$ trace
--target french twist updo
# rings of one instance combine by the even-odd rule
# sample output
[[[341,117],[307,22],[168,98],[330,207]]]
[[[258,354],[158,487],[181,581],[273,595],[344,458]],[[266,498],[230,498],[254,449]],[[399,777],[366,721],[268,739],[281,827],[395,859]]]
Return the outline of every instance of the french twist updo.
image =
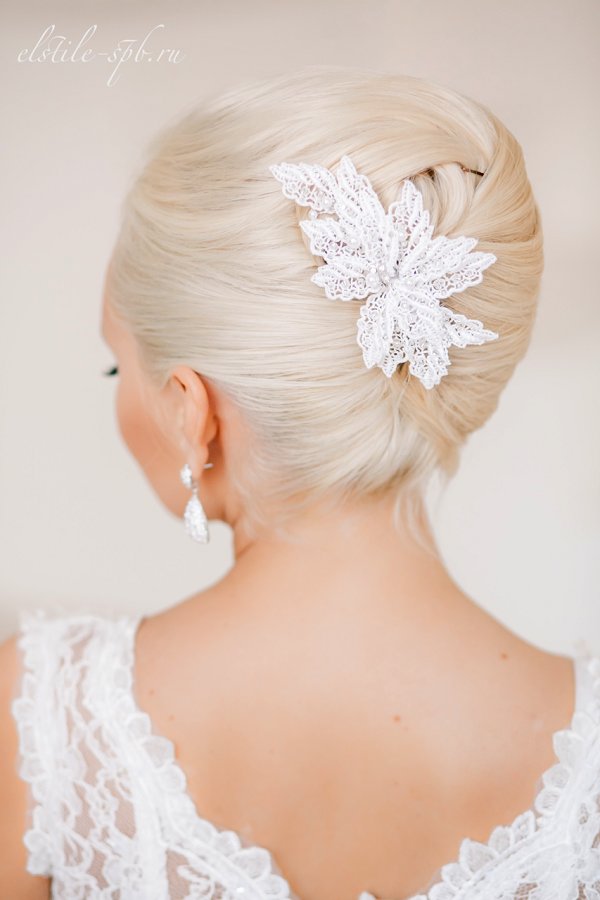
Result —
[[[160,388],[176,365],[188,365],[232,399],[248,427],[249,442],[237,450],[231,472],[249,523],[273,525],[273,508],[279,522],[306,503],[395,494],[395,515],[416,508],[435,469],[448,479],[457,470],[460,446],[495,411],[501,392],[529,344],[543,265],[541,220],[517,139],[485,106],[440,84],[410,76],[322,65],[249,83],[204,101],[158,133],[126,196],[108,284],[112,306],[133,331],[147,375]],[[361,301],[332,301],[309,279],[323,259],[311,255],[308,239],[297,224],[309,211],[285,198],[268,168],[271,163],[302,161],[335,168],[344,153],[369,178],[385,210],[399,195],[402,180],[409,176],[421,192],[436,235],[477,237],[477,251],[493,252],[498,260],[485,272],[482,282],[448,298],[448,306],[500,334],[494,342],[449,350],[451,366],[439,385],[427,391],[404,362],[390,379],[377,367],[367,370],[355,337]]]

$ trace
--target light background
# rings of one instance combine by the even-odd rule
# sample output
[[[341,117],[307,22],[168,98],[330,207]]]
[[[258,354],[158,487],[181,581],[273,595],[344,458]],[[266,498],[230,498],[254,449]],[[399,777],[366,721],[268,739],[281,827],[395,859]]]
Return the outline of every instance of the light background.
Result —
[[[18,609],[39,606],[56,611],[158,611],[219,579],[232,564],[231,531],[223,523],[211,523],[210,545],[196,545],[160,503],[118,435],[113,406],[114,382],[100,373],[114,362],[99,337],[102,278],[116,234],[121,197],[147,140],[169,119],[211,90],[313,63],[355,64],[437,80],[486,104],[506,123],[520,142],[543,219],[546,263],[538,316],[530,349],[503,395],[497,413],[467,444],[459,473],[434,512],[435,529],[450,572],[479,604],[535,645],[566,653],[580,637],[600,653],[599,364],[598,230],[600,117],[598,99],[600,6],[595,0],[549,3],[544,0],[377,2],[301,2],[217,2],[15,3],[0,34],[3,138],[2,271],[0,314],[0,548],[0,639],[16,630]],[[74,46],[92,24],[98,27],[87,47],[108,52],[122,39],[141,39],[158,24],[148,46],[179,48],[186,58],[178,65],[128,62],[114,85],[106,86],[113,67],[99,57],[89,62],[17,63],[19,50],[32,47],[50,23]]]

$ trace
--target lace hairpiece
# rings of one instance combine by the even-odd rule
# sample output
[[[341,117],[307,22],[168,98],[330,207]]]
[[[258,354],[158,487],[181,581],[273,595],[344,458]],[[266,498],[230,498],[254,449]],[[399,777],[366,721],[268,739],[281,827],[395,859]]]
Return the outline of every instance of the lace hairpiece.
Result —
[[[481,322],[453,311],[439,302],[482,281],[482,272],[497,259],[492,253],[471,252],[479,240],[471,237],[448,238],[442,235],[432,239],[429,211],[423,208],[423,197],[410,178],[404,180],[400,198],[385,212],[368,178],[357,172],[349,156],[343,155],[335,174],[319,164],[287,163],[269,165],[269,171],[281,182],[284,195],[302,206],[310,206],[309,218],[300,222],[300,226],[309,237],[311,252],[326,260],[311,277],[311,281],[324,288],[328,297],[346,300],[369,298],[361,307],[357,325],[357,342],[362,349],[365,367],[379,366],[387,377],[391,377],[399,364],[408,361],[410,373],[419,378],[427,390],[438,384],[451,363],[448,354],[449,345],[463,347],[496,339],[498,334],[484,328]],[[338,218],[318,219],[320,213],[330,214]]]

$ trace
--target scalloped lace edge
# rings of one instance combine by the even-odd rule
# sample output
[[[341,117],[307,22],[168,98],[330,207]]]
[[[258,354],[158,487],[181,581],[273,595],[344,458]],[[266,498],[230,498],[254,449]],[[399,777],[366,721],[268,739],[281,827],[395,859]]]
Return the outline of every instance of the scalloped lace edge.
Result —
[[[21,694],[12,700],[11,711],[18,728],[21,760],[19,776],[31,784],[34,801],[42,803],[45,792],[43,786],[49,775],[36,746],[30,742],[38,716],[32,690],[39,660],[35,629],[38,625],[56,621],[108,621],[115,627],[125,628],[126,639],[117,663],[124,677],[113,680],[113,690],[119,698],[117,708],[124,727],[127,715],[145,723],[147,734],[141,739],[130,732],[153,765],[162,787],[171,797],[170,808],[194,837],[202,841],[232,865],[235,873],[244,879],[246,887],[268,889],[269,900],[301,900],[292,891],[270,851],[261,845],[243,843],[239,833],[229,829],[221,829],[200,815],[188,790],[187,776],[177,761],[174,742],[156,732],[151,717],[139,707],[134,695],[133,678],[136,631],[146,616],[123,615],[107,619],[92,613],[48,618],[44,609],[22,611],[18,644],[23,652],[23,680]],[[444,900],[458,900],[462,892],[485,874],[490,865],[494,865],[551,821],[562,796],[570,784],[586,740],[600,725],[600,659],[579,641],[580,648],[572,658],[579,659],[592,679],[591,692],[593,700],[584,711],[575,707],[569,727],[555,731],[552,737],[556,761],[541,774],[541,785],[530,808],[516,816],[510,824],[494,826],[487,841],[482,842],[466,837],[461,840],[458,857],[439,868],[440,878],[424,892],[413,895],[403,900],[435,900],[442,887]],[[30,853],[27,870],[34,874],[51,876],[51,843],[39,826],[36,811],[40,806],[33,806],[33,825],[24,833],[23,840]],[[373,893],[363,890],[356,900],[379,900]],[[152,755],[151,746],[162,747],[161,760]],[[560,770],[561,778],[552,782]],[[262,865],[257,867],[257,856]]]
[[[299,900],[291,890],[288,882],[279,872],[279,868],[271,852],[266,848],[256,844],[244,844],[239,833],[229,829],[220,829],[209,820],[202,817],[189,793],[187,777],[177,760],[174,742],[156,731],[151,716],[140,708],[135,697],[133,678],[135,636],[139,625],[145,616],[133,617],[122,617],[121,622],[125,624],[127,635],[124,657],[119,662],[125,677],[119,687],[120,702],[118,707],[121,713],[132,715],[146,722],[149,730],[146,739],[138,740],[159,775],[161,785],[171,796],[170,810],[183,824],[187,832],[214,849],[233,866],[234,874],[247,880],[242,886],[259,889],[271,900]],[[162,746],[166,759],[158,762],[145,745],[148,740],[152,746]]]
[[[560,797],[570,784],[587,735],[597,730],[600,719],[600,658],[593,655],[587,646],[579,642],[579,651],[570,658],[581,661],[593,679],[591,692],[596,699],[594,714],[578,709],[578,686],[576,682],[575,703],[570,725],[553,733],[552,739],[556,760],[541,774],[541,785],[530,808],[517,815],[510,824],[495,826],[486,841],[477,841],[467,837],[462,839],[457,857],[439,868],[440,878],[428,888],[427,893],[414,895],[404,900],[436,900],[434,896],[440,885],[456,890],[444,896],[444,900],[459,897],[459,893],[483,875],[489,864],[497,865],[500,860],[552,819]],[[187,776],[176,760],[174,742],[160,736],[169,746],[171,767],[179,774],[180,786],[176,789],[177,801],[190,819],[190,825],[198,821],[212,836],[224,835],[231,844],[231,851],[225,853],[234,859],[241,846],[240,837],[236,832],[226,829],[220,830],[211,822],[200,815],[188,791]],[[130,675],[133,669],[135,636],[139,623],[143,620],[143,616],[131,621],[128,632],[127,657]],[[265,847],[252,845],[245,848],[263,853],[271,873],[279,868],[271,852]],[[289,895],[282,895],[281,900],[300,900],[292,892],[286,880],[282,878],[282,887]],[[552,779],[558,769],[567,774],[562,785],[553,784]],[[376,896],[367,891],[362,891],[356,900],[379,900]],[[139,708],[132,697],[136,711],[147,717]],[[148,715],[149,725],[153,727],[151,719]]]
[[[561,798],[571,784],[588,737],[598,732],[600,721],[600,657],[595,655],[583,641],[577,641],[578,651],[571,657],[580,663],[592,680],[590,692],[593,698],[584,711],[578,707],[578,686],[575,700],[576,704],[568,726],[553,733],[552,738],[555,760],[540,776],[541,785],[538,789],[531,807],[517,815],[510,824],[494,826],[486,842],[465,837],[461,841],[457,857],[439,868],[439,878],[427,888],[426,893],[419,893],[405,900],[459,900],[464,891],[486,876],[490,866],[494,866],[521,847],[525,841],[547,826],[553,819]],[[374,897],[367,900],[378,900]]]

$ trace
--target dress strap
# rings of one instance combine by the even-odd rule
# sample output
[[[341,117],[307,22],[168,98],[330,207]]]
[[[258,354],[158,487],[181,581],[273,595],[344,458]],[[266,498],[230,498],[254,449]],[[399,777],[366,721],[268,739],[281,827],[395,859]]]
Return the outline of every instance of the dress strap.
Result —
[[[19,738],[19,776],[29,784],[27,819],[23,841],[27,849],[26,869],[33,875],[55,876],[65,862],[65,847],[69,842],[69,821],[77,819],[82,807],[82,798],[75,786],[83,780],[90,755],[83,753],[84,743],[83,732],[89,730],[85,715],[87,694],[96,692],[100,665],[108,633],[114,641],[121,634],[126,639],[125,625],[127,616],[115,621],[91,613],[76,615],[56,615],[39,608],[20,612],[17,645],[21,651],[22,669],[21,681],[11,707]]]

